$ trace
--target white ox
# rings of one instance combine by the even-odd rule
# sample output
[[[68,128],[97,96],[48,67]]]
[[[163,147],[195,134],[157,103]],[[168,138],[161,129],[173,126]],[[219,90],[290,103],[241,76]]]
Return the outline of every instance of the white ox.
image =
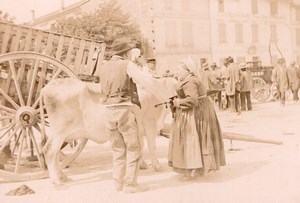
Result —
[[[106,142],[110,139],[104,132],[104,125],[105,117],[104,112],[105,106],[101,105],[102,98],[100,85],[91,84],[72,79],[59,79],[53,81],[43,88],[41,94],[44,101],[47,112],[49,118],[50,128],[49,134],[47,135],[48,139],[43,149],[51,179],[54,184],[60,184],[68,180],[61,168],[59,164],[58,155],[63,142],[83,138],[90,139],[100,144]],[[132,77],[137,84],[139,96],[141,101],[142,109],[136,108],[137,121],[140,131],[144,131],[147,138],[148,147],[150,152],[153,167],[158,170],[160,166],[155,153],[156,148],[155,139],[163,125],[163,121],[169,110],[163,107],[163,105],[156,109],[153,105],[167,101],[169,97],[174,96],[174,87],[176,80],[172,78],[163,78],[157,79],[144,74],[139,71],[131,72]]]

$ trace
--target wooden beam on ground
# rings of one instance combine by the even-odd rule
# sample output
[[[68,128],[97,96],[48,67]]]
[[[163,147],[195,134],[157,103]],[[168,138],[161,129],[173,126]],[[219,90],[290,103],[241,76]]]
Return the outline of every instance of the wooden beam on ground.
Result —
[[[254,142],[258,143],[273,144],[279,145],[284,144],[280,141],[274,140],[264,138],[260,138],[248,135],[245,135],[237,133],[227,132],[223,132],[222,137],[223,139],[236,140],[241,141]],[[161,132],[160,135],[167,138],[170,138],[170,134],[169,133]]]
[[[272,144],[281,145],[282,143],[283,142],[269,139],[255,137],[253,136],[245,135],[237,133],[227,132],[223,132],[223,136],[222,134],[223,139],[236,140],[241,141],[254,142],[261,143]]]

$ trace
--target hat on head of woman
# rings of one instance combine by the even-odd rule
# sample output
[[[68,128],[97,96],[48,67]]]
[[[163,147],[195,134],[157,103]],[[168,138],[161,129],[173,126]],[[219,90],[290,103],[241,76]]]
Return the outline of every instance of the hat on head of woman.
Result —
[[[184,65],[187,70],[188,70],[196,76],[198,76],[198,68],[196,64],[192,59],[191,57],[188,57],[183,59],[179,62]]]

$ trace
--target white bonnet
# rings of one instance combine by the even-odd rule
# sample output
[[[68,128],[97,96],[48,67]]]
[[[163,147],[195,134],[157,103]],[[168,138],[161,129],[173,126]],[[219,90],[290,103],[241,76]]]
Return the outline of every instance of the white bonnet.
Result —
[[[198,76],[198,69],[197,65],[193,60],[191,57],[188,57],[183,59],[179,62],[182,64],[192,73],[196,76]]]

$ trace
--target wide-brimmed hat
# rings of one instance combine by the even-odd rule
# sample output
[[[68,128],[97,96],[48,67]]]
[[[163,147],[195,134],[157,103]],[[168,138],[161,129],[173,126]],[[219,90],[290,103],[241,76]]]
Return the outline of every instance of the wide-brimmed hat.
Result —
[[[226,58],[226,62],[229,63],[227,62],[233,63],[234,61],[234,59],[230,56]]]
[[[214,62],[209,66],[212,67],[217,67],[216,63]]]
[[[117,55],[123,53],[132,49],[136,47],[135,46],[131,44],[129,40],[125,38],[120,38],[115,40],[114,40],[112,44],[111,45],[111,49],[110,51],[112,55]]]

